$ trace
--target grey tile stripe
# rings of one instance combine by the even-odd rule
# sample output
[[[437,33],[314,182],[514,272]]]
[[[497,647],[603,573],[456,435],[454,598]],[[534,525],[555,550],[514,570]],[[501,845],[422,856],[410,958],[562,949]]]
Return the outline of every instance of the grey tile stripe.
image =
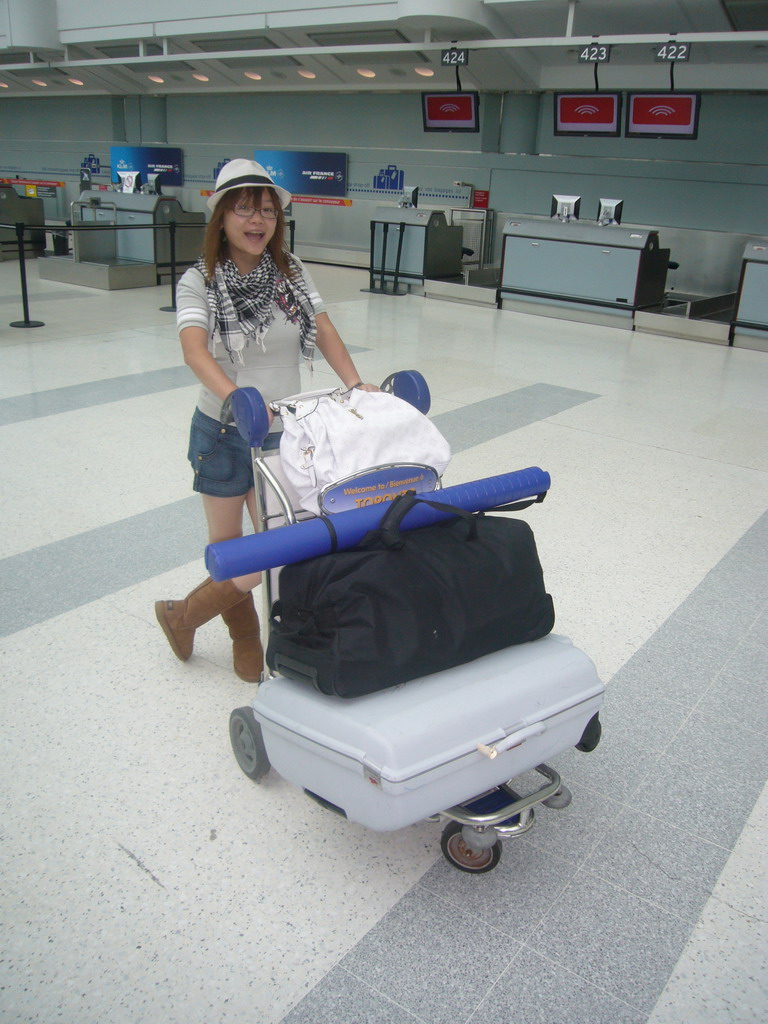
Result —
[[[0,592],[0,636],[5,636],[199,558],[202,564],[205,524],[200,498],[196,494],[180,501],[4,559],[0,563],[0,575],[4,585]]]
[[[6,584],[0,592],[0,636],[5,636],[203,556],[205,530],[200,498],[195,496],[1,560],[0,573]],[[457,452],[516,428],[554,414],[596,396],[584,392],[536,385],[435,417],[435,421]],[[113,378],[101,392],[95,382],[92,403],[114,401],[117,396],[105,397],[119,382],[128,381],[141,394],[149,393],[148,387],[157,384],[156,390],[189,383],[176,378],[175,373],[190,375],[185,367],[122,378]],[[45,392],[48,396],[63,392],[60,411],[81,406],[64,405],[76,396],[81,400],[90,385]],[[46,410],[36,414],[50,415],[52,403],[46,402]],[[120,398],[128,397],[120,384]]]
[[[721,690],[738,715],[735,731],[752,751],[748,771],[729,768],[735,751],[729,735],[717,744],[716,719],[691,713],[687,723],[700,719],[707,727],[701,748],[717,765],[687,763],[678,738],[666,745],[665,756],[654,750],[652,760],[664,793],[673,794],[686,770],[703,786],[711,787],[707,811],[714,822],[728,806],[735,833],[739,833],[765,783],[764,732],[745,736],[742,721],[753,681],[745,671],[741,679],[728,668],[734,653],[751,647],[766,648],[768,621],[768,512],[762,515],[651,638],[629,660],[610,684],[630,699],[633,682],[642,695],[646,678],[650,682],[645,709],[639,700],[613,701],[613,729],[625,723],[629,732],[637,732],[638,716],[663,700],[659,680],[664,680],[671,700],[681,700],[687,714]],[[696,914],[675,905],[656,911],[617,888],[621,907],[627,904],[669,926],[669,934],[651,939],[656,953],[654,980],[647,980],[638,1003],[630,1004],[604,989],[591,973],[573,974],[573,962],[558,963],[557,951],[546,944],[559,931],[579,928],[579,922],[567,912],[597,890],[604,898],[614,889],[600,879],[599,864],[593,868],[587,858],[585,870],[577,871],[567,889],[571,900],[563,911],[564,893],[542,894],[539,900],[540,926],[522,937],[522,948],[511,952],[505,974],[514,976],[514,1024],[540,1024],[548,1011],[527,997],[539,988],[543,969],[549,973],[547,997],[559,1004],[556,1019],[645,1023],[696,922]],[[398,942],[420,899],[441,899],[422,879],[282,1020],[282,1024],[326,1024],[339,1005],[355,1007],[349,1019],[381,1024],[438,1024],[461,1019],[471,1024],[512,1018],[493,1012],[503,994],[504,977],[498,975],[473,994],[475,1001],[446,1018],[428,997],[431,990],[439,991],[444,979],[424,954],[422,990],[402,993],[393,977],[383,993],[372,979],[384,954],[388,963],[408,964],[439,944],[442,936],[430,934],[430,923],[420,916],[418,949],[411,934]],[[457,936],[455,958],[449,969],[459,974],[467,967],[461,962],[463,946],[471,952],[487,922],[447,902],[444,912]],[[620,944],[617,931],[605,936],[605,947],[598,949],[591,934],[581,938],[590,945],[593,965],[610,961],[629,977],[640,970]],[[697,642],[699,662],[690,669],[691,678],[702,676],[700,690],[677,688],[670,652],[682,647],[680,665],[691,656],[691,629]],[[596,762],[578,753],[563,768],[564,780],[573,786],[571,765],[584,764],[576,779],[589,785]],[[711,773],[720,769],[729,784],[722,795],[715,791]],[[702,671],[711,654],[708,639],[722,640],[708,676]],[[654,808],[626,793],[627,804],[653,815]],[[674,818],[676,807],[666,817],[672,827],[684,829],[689,825]],[[497,906],[499,923],[507,912],[515,919],[515,907]],[[610,768],[617,772],[627,752],[618,752]],[[700,754],[694,742],[686,752],[690,763]],[[734,811],[737,780],[745,790]],[[720,851],[723,864],[735,838]],[[536,949],[537,933],[544,934],[544,949]],[[704,820],[698,833],[707,837],[708,824]],[[612,791],[601,784],[596,788],[607,795]],[[535,856],[547,859],[543,848]],[[536,843],[536,826],[529,839]]]
[[[196,385],[196,378],[186,366],[176,366],[135,374],[127,375],[0,399],[0,426],[56,414],[123,400],[174,389]]]
[[[454,410],[432,416],[433,422],[448,439],[455,453],[488,441],[503,434],[557,414],[575,406],[599,397],[593,393],[539,383],[525,387]]]

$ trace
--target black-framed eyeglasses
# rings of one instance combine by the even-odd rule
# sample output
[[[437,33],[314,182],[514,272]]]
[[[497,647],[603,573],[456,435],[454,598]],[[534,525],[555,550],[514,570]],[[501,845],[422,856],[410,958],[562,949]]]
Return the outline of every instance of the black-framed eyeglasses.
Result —
[[[232,208],[235,215],[243,219],[248,219],[252,217],[257,213],[265,220],[276,220],[278,213],[277,209],[273,207],[265,207],[259,208],[251,206],[239,204]]]

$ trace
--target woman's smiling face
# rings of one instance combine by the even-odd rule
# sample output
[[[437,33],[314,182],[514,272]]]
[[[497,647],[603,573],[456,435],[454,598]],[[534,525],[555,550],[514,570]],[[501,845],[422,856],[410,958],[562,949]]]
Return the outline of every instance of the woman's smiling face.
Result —
[[[257,267],[264,251],[275,232],[279,207],[269,189],[245,189],[236,196],[233,206],[226,211],[223,218],[223,229],[228,243],[229,255],[243,276]],[[265,216],[262,211],[275,211],[275,217]]]

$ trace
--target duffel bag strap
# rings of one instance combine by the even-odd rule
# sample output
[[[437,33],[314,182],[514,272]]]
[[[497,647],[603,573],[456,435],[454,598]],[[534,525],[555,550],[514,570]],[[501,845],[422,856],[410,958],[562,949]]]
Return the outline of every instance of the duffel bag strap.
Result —
[[[494,507],[484,511],[488,512],[502,512],[523,510],[534,504],[543,502],[546,496],[547,492],[543,492],[530,499]],[[486,514],[483,511],[480,515]]]
[[[400,549],[405,542],[400,526],[405,515],[417,504],[425,504],[437,510],[449,513],[464,520],[467,525],[467,540],[475,539],[477,535],[477,520],[485,512],[470,512],[462,508],[428,499],[414,491],[408,491],[397,496],[391,503],[382,518],[379,527],[365,535],[357,547],[366,548],[379,543],[390,549]],[[492,512],[520,511],[544,500],[546,491],[530,499],[494,507],[485,511]]]
[[[405,542],[400,527],[403,517],[417,504],[425,504],[439,511],[447,512],[465,520],[468,527],[467,539],[473,539],[477,534],[476,515],[459,507],[426,499],[416,495],[414,491],[409,491],[398,496],[393,500],[382,519],[378,529],[369,533],[363,540],[361,547],[377,541],[392,549],[402,547]]]

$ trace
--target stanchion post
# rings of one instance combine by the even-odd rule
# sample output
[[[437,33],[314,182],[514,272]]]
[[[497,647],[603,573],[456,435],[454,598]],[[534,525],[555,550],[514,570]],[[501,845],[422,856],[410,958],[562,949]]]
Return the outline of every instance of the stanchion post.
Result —
[[[387,239],[389,224],[388,222],[383,222],[382,254],[381,273],[380,283],[382,292],[386,291],[385,290],[386,259],[387,249]]]
[[[375,249],[375,234],[376,222],[371,220],[370,227],[370,232],[371,236],[370,243],[369,285],[369,290],[374,292],[375,282],[374,274],[375,275],[374,259]]]
[[[176,312],[176,243],[176,221],[172,218],[169,222],[169,239],[170,259],[171,281],[171,306],[160,307],[160,311]]]
[[[24,243],[24,236],[26,225],[21,222],[17,222],[15,226],[18,250],[24,320],[12,322],[8,326],[19,328],[31,328],[45,326],[44,322],[30,320],[26,274]]]
[[[398,280],[399,278],[404,232],[406,226],[405,222],[401,222],[399,228],[399,232],[394,274],[393,283],[393,294],[397,295]]]

